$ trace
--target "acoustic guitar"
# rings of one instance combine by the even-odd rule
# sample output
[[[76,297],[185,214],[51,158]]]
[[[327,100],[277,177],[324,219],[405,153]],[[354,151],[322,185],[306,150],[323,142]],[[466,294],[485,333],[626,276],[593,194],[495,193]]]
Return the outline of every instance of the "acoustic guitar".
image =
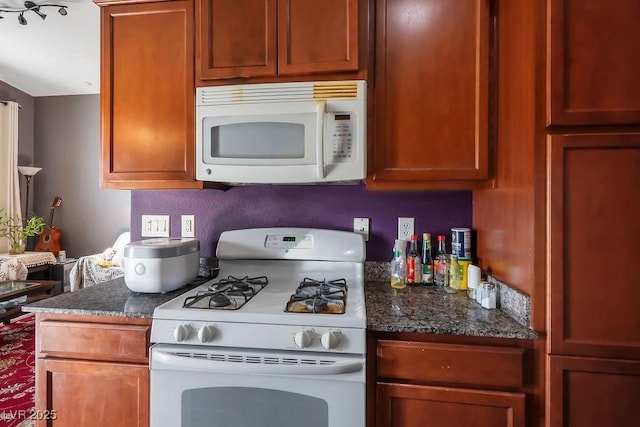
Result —
[[[56,257],[60,249],[60,243],[59,243],[61,232],[53,226],[53,220],[55,209],[60,206],[62,201],[60,197],[55,197],[55,198],[52,204],[48,224],[40,235],[37,243],[34,249],[36,251],[43,251],[52,252]]]

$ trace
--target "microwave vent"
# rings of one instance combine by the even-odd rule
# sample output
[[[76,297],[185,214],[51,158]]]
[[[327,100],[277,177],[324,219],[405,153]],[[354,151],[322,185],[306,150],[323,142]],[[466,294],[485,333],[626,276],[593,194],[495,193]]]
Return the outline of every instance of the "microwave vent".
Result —
[[[324,82],[310,82],[278,83],[223,86],[199,88],[197,92],[198,105],[217,105],[272,102],[315,101],[330,99],[360,99],[364,96],[363,92],[365,85],[363,81],[328,81]]]

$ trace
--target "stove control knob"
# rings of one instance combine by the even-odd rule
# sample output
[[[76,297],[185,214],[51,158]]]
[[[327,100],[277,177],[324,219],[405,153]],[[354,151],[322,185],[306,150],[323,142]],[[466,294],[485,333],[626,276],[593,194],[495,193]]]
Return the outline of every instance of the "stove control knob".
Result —
[[[210,325],[206,325],[204,326],[198,330],[197,337],[198,335],[198,340],[202,343],[206,343],[212,341],[215,335],[215,327],[214,327]]]
[[[190,327],[187,325],[183,325],[181,324],[176,327],[173,334],[175,339],[179,342],[181,342],[189,338],[190,332]]]
[[[321,337],[321,343],[324,348],[328,350],[333,349],[337,347],[339,343],[339,332],[331,331],[324,333]]]
[[[308,347],[311,343],[311,336],[308,330],[301,330],[295,334],[294,340],[296,345],[300,348],[304,348]]]

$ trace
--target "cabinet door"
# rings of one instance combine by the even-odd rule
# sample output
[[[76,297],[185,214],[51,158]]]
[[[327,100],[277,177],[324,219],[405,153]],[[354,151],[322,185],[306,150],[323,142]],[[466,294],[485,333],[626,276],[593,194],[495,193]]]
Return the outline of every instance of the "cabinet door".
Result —
[[[149,423],[148,415],[149,395],[149,368],[145,365],[118,364],[58,359],[38,359],[37,364],[36,391],[36,406],[42,417],[48,415],[56,418],[53,422],[45,420],[38,420],[36,426],[41,427],[52,424],[57,427],[98,426],[110,427],[115,426],[147,427]]]
[[[193,58],[193,6],[191,0],[105,6],[101,8],[102,30],[101,40],[102,64],[101,73],[102,157],[101,188],[202,188],[202,183],[195,181]]]
[[[615,426],[620,427],[636,427],[640,420],[640,406],[637,399],[640,394],[640,361],[617,361],[613,360],[555,356],[549,356],[549,385],[547,425],[551,427]]]
[[[549,139],[548,189],[549,203],[549,260],[550,354],[640,359],[640,312],[637,307],[640,296],[638,282],[637,259],[638,239],[640,231],[640,133],[551,135]]]
[[[277,33],[276,0],[197,0],[198,9],[196,34],[197,40],[196,59],[198,78],[202,80],[213,79],[244,78],[259,76],[275,76],[277,60]]]
[[[374,97],[373,145],[369,184],[384,186],[384,182],[396,182],[396,188],[402,188],[404,184],[443,180],[482,180],[488,178],[488,162],[489,56],[491,11],[489,0],[462,0],[453,2],[448,0],[378,0],[376,12],[375,82]]]
[[[549,42],[548,125],[573,125],[640,124],[640,27],[637,22],[640,18],[640,2],[636,0],[618,0],[614,2],[607,0],[551,0],[549,18],[550,37]]]
[[[326,0],[320,1],[298,0],[278,0],[278,74],[283,75],[346,71],[357,71],[359,66],[358,59],[358,0]]]
[[[514,393],[413,385],[378,383],[377,388],[377,404],[376,427],[441,427],[462,426],[489,427],[523,427],[525,423],[525,395],[521,393]]]

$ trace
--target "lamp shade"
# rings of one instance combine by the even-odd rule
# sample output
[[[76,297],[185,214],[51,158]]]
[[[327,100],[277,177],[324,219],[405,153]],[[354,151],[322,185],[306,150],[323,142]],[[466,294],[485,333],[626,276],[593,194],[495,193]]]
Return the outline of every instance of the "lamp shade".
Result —
[[[43,169],[39,167],[27,166],[18,166],[18,169],[19,173],[26,177],[30,177],[33,176]]]

